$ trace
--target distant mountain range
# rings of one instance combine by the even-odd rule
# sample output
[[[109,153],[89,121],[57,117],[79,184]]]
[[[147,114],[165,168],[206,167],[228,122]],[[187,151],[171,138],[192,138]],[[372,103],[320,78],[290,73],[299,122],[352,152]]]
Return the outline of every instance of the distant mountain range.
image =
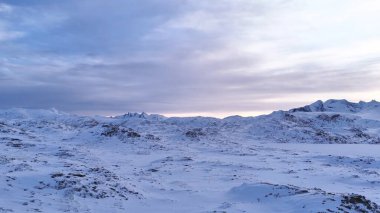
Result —
[[[74,137],[96,138],[100,137],[104,139],[117,138],[122,141],[135,140],[167,140],[217,140],[226,141],[234,139],[240,139],[250,141],[255,141],[289,143],[366,143],[375,144],[380,143],[380,103],[376,101],[353,103],[346,100],[329,100],[324,102],[320,101],[305,106],[284,111],[276,111],[268,115],[249,117],[233,116],[221,119],[206,117],[173,117],[169,118],[159,115],[151,115],[144,113],[128,113],[124,115],[112,117],[92,116],[79,116],[58,111],[54,109],[49,110],[27,109],[13,109],[0,111],[0,127],[1,131],[9,130],[39,133],[40,132],[55,132],[64,131]]]

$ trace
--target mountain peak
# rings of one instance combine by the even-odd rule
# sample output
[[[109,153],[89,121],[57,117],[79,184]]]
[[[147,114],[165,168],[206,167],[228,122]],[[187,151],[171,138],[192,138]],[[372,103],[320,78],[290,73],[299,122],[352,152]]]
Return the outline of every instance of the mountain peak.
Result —
[[[349,100],[343,99],[330,99],[324,102],[320,100],[317,101],[309,105],[289,110],[291,112],[325,112],[323,111],[332,112],[354,113],[355,113],[368,109],[370,109],[380,107],[380,103],[375,100],[370,101],[372,102],[367,102],[361,101],[357,103],[348,101]]]

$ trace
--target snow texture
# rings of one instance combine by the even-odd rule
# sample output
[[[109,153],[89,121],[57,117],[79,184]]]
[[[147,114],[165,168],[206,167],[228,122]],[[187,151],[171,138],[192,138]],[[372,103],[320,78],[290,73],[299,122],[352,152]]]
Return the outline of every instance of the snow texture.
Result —
[[[256,117],[233,116],[222,119],[203,117],[171,118],[143,113],[128,113],[117,117],[85,116],[73,115],[55,110],[13,109],[0,111],[0,169],[2,174],[0,184],[0,212],[232,212],[380,212],[380,178],[380,103],[375,101],[354,103],[343,100],[330,100],[325,102],[319,101],[303,107]]]

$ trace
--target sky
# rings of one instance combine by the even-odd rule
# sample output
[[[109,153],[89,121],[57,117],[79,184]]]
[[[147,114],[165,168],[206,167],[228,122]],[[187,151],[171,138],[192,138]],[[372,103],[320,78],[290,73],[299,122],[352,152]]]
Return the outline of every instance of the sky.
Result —
[[[117,115],[127,112],[141,112],[156,113],[172,116],[190,116],[197,115],[223,117],[237,114],[247,116],[305,105],[320,99],[346,99],[352,101],[380,99],[380,0],[216,0],[19,0],[0,0],[0,108],[24,107],[29,108],[54,108],[64,111],[81,114]]]

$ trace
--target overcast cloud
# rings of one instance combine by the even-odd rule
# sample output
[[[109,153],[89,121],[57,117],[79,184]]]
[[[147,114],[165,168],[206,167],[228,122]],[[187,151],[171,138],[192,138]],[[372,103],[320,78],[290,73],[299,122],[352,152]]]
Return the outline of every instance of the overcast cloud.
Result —
[[[219,116],[238,114],[249,115],[302,105],[319,99],[342,98],[354,101],[380,99],[380,2],[376,0],[321,0],[315,1],[293,0],[121,0],[0,0],[0,108],[20,107],[43,108],[55,108],[66,111],[85,114],[116,114],[132,111],[178,115],[196,114]]]

